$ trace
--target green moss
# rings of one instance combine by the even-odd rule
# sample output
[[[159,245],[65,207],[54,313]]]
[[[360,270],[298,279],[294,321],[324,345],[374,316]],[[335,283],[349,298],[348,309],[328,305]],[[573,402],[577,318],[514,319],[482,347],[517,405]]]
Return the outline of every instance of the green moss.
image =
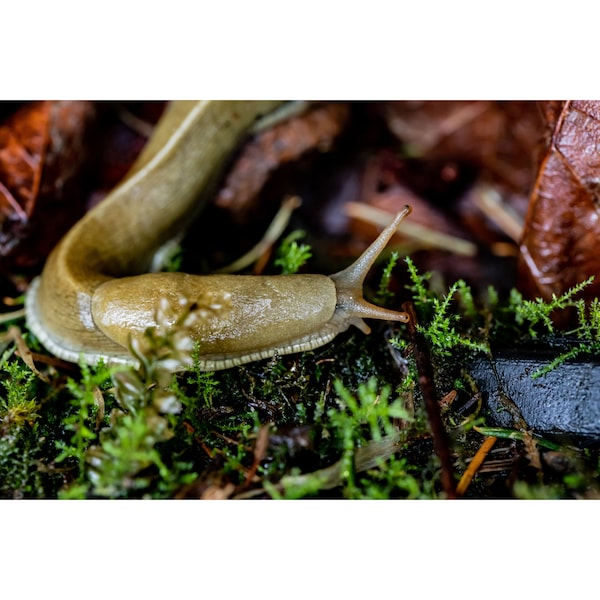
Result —
[[[282,274],[292,274],[297,273],[300,268],[309,260],[312,255],[310,246],[305,244],[299,244],[298,240],[305,236],[305,232],[300,230],[295,230],[283,239],[277,251],[277,256],[274,262],[275,266],[280,267]]]
[[[65,462],[69,465],[76,465],[78,474],[76,484],[83,484],[85,480],[85,469],[87,453],[91,443],[97,440],[99,427],[104,419],[105,409],[103,391],[109,386],[111,381],[110,372],[102,362],[93,368],[81,363],[81,379],[77,381],[69,377],[65,386],[71,395],[70,403],[73,411],[63,419],[64,429],[72,434],[68,441],[60,440],[56,441],[56,447],[60,452],[53,462],[58,463]]]
[[[373,300],[375,304],[384,306],[390,305],[396,295],[389,289],[393,271],[397,264],[399,259],[399,255],[398,252],[392,252],[382,273],[378,288]]]
[[[5,392],[0,396],[0,423],[3,431],[16,431],[27,425],[32,426],[39,415],[37,414],[38,404],[35,398],[37,383],[35,374],[26,368],[22,362],[10,358],[12,351],[6,351],[0,360],[0,365],[2,369],[2,375],[0,381]]]
[[[131,347],[140,362],[140,369],[80,366],[80,375],[66,378],[54,372],[50,387],[36,378],[22,362],[7,351],[0,362],[0,490],[3,497],[118,498],[166,498],[182,494],[196,497],[215,489],[234,497],[440,498],[440,470],[424,415],[410,340],[403,325],[394,325],[393,348],[382,341],[389,325],[376,323],[371,337],[351,329],[326,346],[303,354],[279,357],[212,374],[199,370],[198,347],[187,343],[185,318],[173,329],[159,328]],[[409,291],[419,318],[418,327],[429,347],[439,398],[455,391],[456,399],[442,410],[458,471],[463,470],[481,443],[482,433],[500,438],[499,445],[525,454],[524,446],[555,453],[564,449],[518,431],[489,429],[481,412],[481,399],[464,366],[468,357],[489,351],[504,339],[523,340],[555,335],[553,316],[560,310],[574,310],[578,324],[569,333],[582,343],[557,358],[549,367],[580,353],[598,354],[600,347],[600,308],[597,300],[587,305],[576,297],[584,284],[548,303],[524,300],[516,291],[504,300],[491,288],[485,300],[476,298],[464,280],[453,283],[442,295],[432,290],[430,273],[421,274],[408,258]],[[523,475],[521,481],[504,493],[520,497],[573,497],[594,490],[600,466],[597,450],[576,453],[577,460],[560,476]],[[378,303],[390,302],[389,283],[396,256],[385,267],[376,297]],[[289,245],[286,269],[295,270],[308,256],[304,247]],[[469,493],[486,495],[485,474],[480,476]],[[189,371],[173,375],[173,365],[184,362]],[[266,446],[261,445],[267,430],[269,434]]]

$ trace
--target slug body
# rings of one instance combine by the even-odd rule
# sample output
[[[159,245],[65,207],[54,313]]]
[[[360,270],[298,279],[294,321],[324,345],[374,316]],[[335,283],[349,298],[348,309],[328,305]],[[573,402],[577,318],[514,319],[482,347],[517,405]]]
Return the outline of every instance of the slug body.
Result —
[[[142,335],[148,327],[156,326],[155,312],[161,297],[176,305],[182,297],[192,302],[219,293],[230,297],[230,307],[213,318],[200,319],[193,332],[193,338],[200,342],[201,366],[206,370],[218,370],[267,357],[312,349],[327,343],[352,324],[369,333],[363,317],[407,322],[407,315],[368,304],[362,297],[362,285],[367,272],[409,210],[405,208],[351,267],[329,277],[320,275],[265,276],[213,275],[201,276],[178,273],[149,273],[154,256],[163,245],[180,233],[202,206],[202,196],[220,173],[225,162],[256,118],[274,109],[279,102],[203,102],[172,102],[125,180],[68,232],[49,257],[41,277],[33,281],[26,302],[28,326],[47,349],[63,359],[75,362],[82,358],[92,365],[101,358],[110,363],[136,363],[127,350],[130,337]]]

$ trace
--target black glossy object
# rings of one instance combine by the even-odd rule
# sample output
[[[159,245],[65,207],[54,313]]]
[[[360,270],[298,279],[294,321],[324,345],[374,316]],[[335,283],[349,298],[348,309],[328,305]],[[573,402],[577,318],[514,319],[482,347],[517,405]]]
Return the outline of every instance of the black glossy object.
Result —
[[[545,375],[532,379],[533,374],[547,365],[557,353],[510,352],[504,351],[496,354],[493,360],[482,358],[473,362],[470,371],[483,395],[484,406],[490,422],[501,427],[520,428],[519,412],[527,427],[537,433],[581,445],[600,444],[600,362],[588,360],[564,363]]]

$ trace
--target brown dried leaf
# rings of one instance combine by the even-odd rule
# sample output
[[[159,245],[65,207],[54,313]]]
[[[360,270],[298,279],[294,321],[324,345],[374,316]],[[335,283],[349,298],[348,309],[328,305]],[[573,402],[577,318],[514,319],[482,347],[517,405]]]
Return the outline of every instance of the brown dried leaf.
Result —
[[[81,215],[83,207],[83,196],[77,193],[77,179],[86,155],[84,138],[95,112],[92,103],[73,101],[47,101],[26,104],[0,126],[0,256],[13,258],[15,264],[22,266],[33,264],[44,257],[70,225]]]
[[[311,150],[328,151],[335,139],[343,129],[349,117],[350,111],[348,105],[343,103],[329,103],[309,109],[304,113],[272,127],[259,134],[244,147],[240,156],[231,170],[216,200],[216,204],[233,212],[245,211],[252,207],[255,199],[272,172],[281,165],[296,160]]]
[[[543,131],[538,105],[534,102],[448,101],[431,102],[411,102],[391,103],[386,106],[386,119],[391,131],[409,147],[414,156],[430,160],[441,159],[472,164],[481,169],[483,178],[500,181],[512,190],[528,193],[532,182],[532,159]]]
[[[3,341],[11,341],[15,343],[19,355],[25,363],[35,374],[38,378],[46,383],[50,383],[48,377],[38,370],[34,362],[32,353],[22,337],[20,329],[15,326],[10,326],[7,332],[3,336]]]
[[[16,239],[9,236],[15,227],[23,226],[31,215],[39,191],[42,167],[48,143],[48,125],[50,110],[50,102],[41,102],[24,106],[0,128],[0,234],[0,247],[4,255],[16,243]]]
[[[450,235],[460,237],[465,235],[464,231],[454,223],[434,205],[406,185],[402,179],[403,163],[388,151],[383,151],[372,155],[364,164],[359,172],[361,180],[359,189],[353,192],[354,196],[352,200],[365,203],[388,212],[392,215],[396,214],[408,204],[411,208],[410,222],[422,225],[428,228]],[[366,239],[370,240],[374,239],[375,229],[370,227],[362,233]],[[402,228],[397,234],[402,236]],[[360,225],[358,230],[364,228]]]
[[[521,245],[519,264],[522,290],[527,294],[548,299],[554,294],[561,294],[574,285],[600,272],[600,254],[596,243],[600,236],[599,188],[600,178],[600,155],[597,150],[600,139],[600,102],[573,101],[564,103],[553,132],[547,152],[540,167],[531,198]],[[586,288],[585,293],[589,298],[600,294],[600,277],[592,285]]]

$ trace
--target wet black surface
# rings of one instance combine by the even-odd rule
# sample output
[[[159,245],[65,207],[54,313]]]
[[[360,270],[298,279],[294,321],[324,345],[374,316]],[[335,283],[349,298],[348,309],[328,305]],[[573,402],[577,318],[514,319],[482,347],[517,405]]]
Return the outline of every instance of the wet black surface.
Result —
[[[488,423],[503,427],[519,429],[524,426],[540,434],[580,445],[600,444],[600,361],[587,360],[564,363],[541,377],[533,378],[534,374],[548,365],[557,353],[541,352],[502,351],[496,354],[493,360],[483,358],[475,360],[470,371],[482,393],[488,419]]]

